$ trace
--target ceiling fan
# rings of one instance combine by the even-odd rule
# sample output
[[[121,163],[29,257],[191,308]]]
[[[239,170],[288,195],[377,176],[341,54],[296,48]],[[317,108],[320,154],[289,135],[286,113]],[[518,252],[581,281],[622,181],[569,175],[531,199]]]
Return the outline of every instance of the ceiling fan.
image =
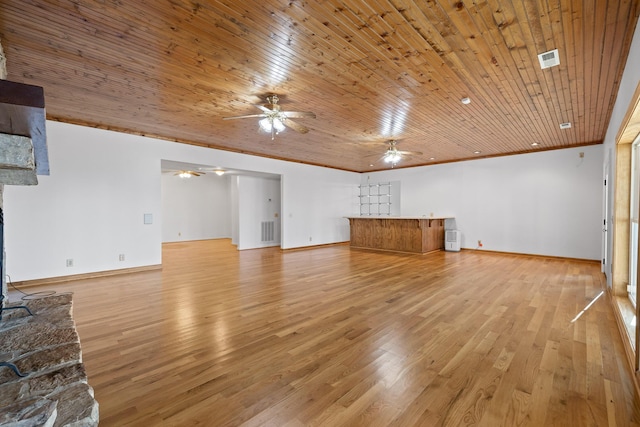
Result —
[[[276,134],[283,131],[288,127],[300,133],[306,133],[310,130],[304,126],[295,122],[290,118],[316,118],[315,113],[311,112],[287,111],[283,111],[278,103],[279,99],[278,95],[273,94],[266,97],[267,104],[263,105],[256,105],[263,113],[257,114],[229,117],[224,117],[223,120],[228,120],[246,118],[252,118],[257,117],[262,118],[259,122],[260,128],[265,131],[271,133],[271,139],[274,140]]]
[[[387,149],[381,158],[385,163],[390,163],[393,168],[404,156],[408,156],[413,155],[418,156],[423,154],[422,152],[414,151],[408,151],[398,150],[396,140],[385,141],[388,145]]]
[[[181,178],[185,178],[198,177],[205,174],[209,172],[214,173],[219,176],[225,175],[226,170],[219,168],[205,171],[201,170],[193,171],[195,170],[168,170],[164,172],[173,173],[173,176],[177,176]]]
[[[198,172],[190,170],[181,170],[173,172],[175,173],[172,174],[181,178],[189,178],[193,176],[196,177],[203,175],[206,172],[202,172],[198,171]]]

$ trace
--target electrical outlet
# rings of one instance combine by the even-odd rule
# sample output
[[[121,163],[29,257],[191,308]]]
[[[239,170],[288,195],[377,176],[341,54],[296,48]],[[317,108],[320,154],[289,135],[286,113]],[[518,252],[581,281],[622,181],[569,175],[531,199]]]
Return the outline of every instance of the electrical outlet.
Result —
[[[74,260],[72,259],[67,259],[66,262],[66,267],[73,267],[74,265]]]
[[[483,247],[483,245],[482,240],[478,240],[478,246],[479,248]]]
[[[119,254],[119,261],[125,261],[125,254]]]

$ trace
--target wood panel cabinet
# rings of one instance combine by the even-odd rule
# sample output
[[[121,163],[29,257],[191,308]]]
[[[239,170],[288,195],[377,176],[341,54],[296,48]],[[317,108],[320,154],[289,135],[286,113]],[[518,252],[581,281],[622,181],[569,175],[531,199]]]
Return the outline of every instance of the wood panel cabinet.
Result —
[[[350,227],[350,246],[355,247],[414,253],[424,253],[444,249],[444,242],[445,218],[377,218],[349,217]]]

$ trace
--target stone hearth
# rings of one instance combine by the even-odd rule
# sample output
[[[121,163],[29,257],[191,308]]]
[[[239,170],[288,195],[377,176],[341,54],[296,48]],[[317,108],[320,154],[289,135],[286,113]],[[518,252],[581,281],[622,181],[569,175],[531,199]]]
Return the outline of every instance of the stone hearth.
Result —
[[[79,339],[72,316],[72,294],[62,294],[8,305],[26,305],[34,314],[30,317],[25,309],[4,311],[0,323],[0,362],[12,362],[26,377],[18,377],[9,367],[0,367],[0,426],[68,426],[73,427],[98,426],[98,404],[94,398],[93,390],[88,384],[84,367]]]

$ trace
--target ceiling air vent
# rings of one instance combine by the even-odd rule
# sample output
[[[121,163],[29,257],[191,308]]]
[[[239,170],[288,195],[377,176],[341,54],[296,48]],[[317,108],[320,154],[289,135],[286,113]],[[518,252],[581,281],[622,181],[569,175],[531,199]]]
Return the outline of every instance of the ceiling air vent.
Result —
[[[550,51],[539,54],[538,57],[540,64],[541,68],[544,69],[559,65],[560,61],[558,51],[559,50],[555,49]]]
[[[566,122],[564,123],[560,123],[560,129],[568,129],[572,127],[571,123],[570,122]]]

